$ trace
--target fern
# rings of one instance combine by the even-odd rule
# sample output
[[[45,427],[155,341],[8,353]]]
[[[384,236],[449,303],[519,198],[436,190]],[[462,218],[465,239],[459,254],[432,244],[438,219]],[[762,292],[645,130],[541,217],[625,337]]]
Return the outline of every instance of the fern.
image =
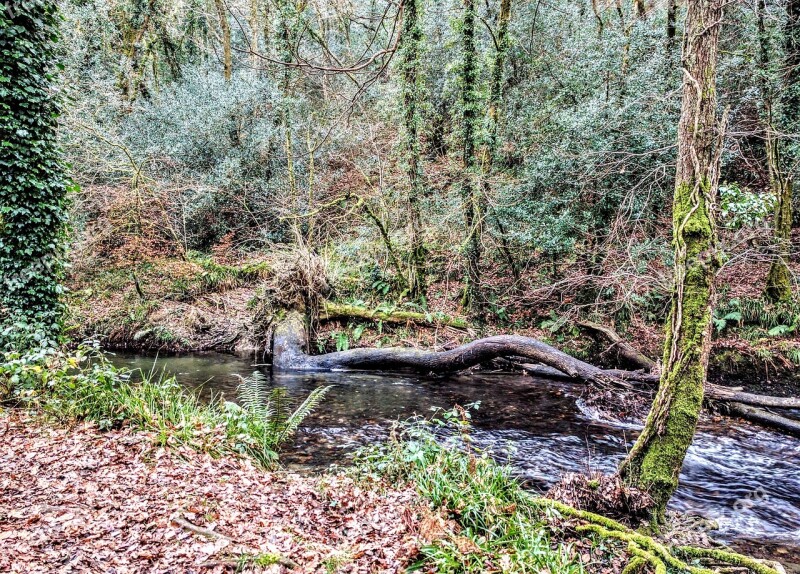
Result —
[[[242,408],[249,412],[257,414],[268,420],[272,416],[269,410],[269,401],[265,401],[267,394],[267,379],[265,375],[259,371],[255,371],[250,376],[246,378],[239,376],[241,381],[237,388],[237,392]]]
[[[303,420],[313,412],[332,387],[331,385],[314,389],[293,413],[288,417],[283,425],[282,433],[279,437],[279,442],[281,442],[296,432]]]
[[[270,444],[279,445],[295,433],[305,418],[309,416],[324,398],[332,386],[320,387],[313,390],[297,408],[293,410],[293,401],[285,387],[277,387],[269,390],[267,376],[256,370],[250,377],[240,377],[241,381],[237,389],[238,395],[242,410],[246,417],[246,425],[261,427],[261,434]]]

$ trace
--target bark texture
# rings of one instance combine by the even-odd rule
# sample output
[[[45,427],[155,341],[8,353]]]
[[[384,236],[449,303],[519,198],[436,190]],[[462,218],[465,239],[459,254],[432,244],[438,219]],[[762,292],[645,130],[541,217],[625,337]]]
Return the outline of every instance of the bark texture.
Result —
[[[226,81],[230,81],[232,72],[231,32],[230,26],[227,15],[227,9],[223,0],[214,0],[220,23],[220,28],[222,33],[223,55],[224,77]]]
[[[620,469],[620,474],[634,485],[650,493],[655,503],[653,522],[661,521],[668,502],[678,484],[678,477],[687,450],[691,444],[703,402],[703,391],[710,346],[712,307],[714,298],[713,281],[718,264],[714,210],[718,172],[715,78],[718,46],[723,0],[689,0],[682,57],[684,71],[682,109],[678,132],[678,155],[673,210],[674,280],[670,317],[668,321],[662,375],[659,387],[643,431]]]
[[[520,357],[548,365],[576,380],[596,382],[602,384],[624,384],[600,369],[576,359],[538,340],[526,337],[509,335],[484,338],[447,351],[437,352],[403,348],[356,349],[313,356],[306,354],[307,340],[304,318],[298,312],[290,312],[283,321],[276,326],[273,338],[273,368],[280,370],[339,370],[354,369],[409,370],[424,373],[434,373],[440,375],[454,373],[499,357]]]
[[[481,287],[480,266],[483,220],[479,190],[475,184],[476,168],[476,136],[478,129],[478,58],[476,44],[476,13],[475,0],[464,0],[464,11],[462,28],[461,97],[462,114],[463,178],[461,186],[462,206],[466,233],[464,250],[466,262],[466,282],[463,302],[474,322],[482,326],[484,319],[484,303]]]
[[[424,301],[426,294],[426,252],[422,238],[420,206],[424,192],[420,137],[419,133],[422,120],[421,110],[422,102],[422,86],[419,71],[421,64],[422,32],[419,0],[409,0],[403,4],[403,18],[399,52],[404,128],[405,161],[409,185],[407,201],[407,223],[410,246],[408,261],[408,288],[412,299]]]
[[[775,198],[775,207],[773,223],[776,252],[767,278],[765,296],[774,301],[786,301],[792,299],[792,275],[788,265],[791,254],[791,241],[793,189],[793,174],[797,167],[797,159],[793,143],[786,140],[786,134],[797,133],[800,117],[800,70],[800,0],[790,0],[787,4],[787,18],[784,25],[785,50],[783,60],[777,63],[777,67],[783,70],[781,86],[774,86],[766,78],[762,81],[763,101],[762,111],[770,186]],[[769,70],[773,65],[768,31],[765,25],[765,0],[760,0],[757,5],[757,20],[759,35],[761,65],[764,70]]]

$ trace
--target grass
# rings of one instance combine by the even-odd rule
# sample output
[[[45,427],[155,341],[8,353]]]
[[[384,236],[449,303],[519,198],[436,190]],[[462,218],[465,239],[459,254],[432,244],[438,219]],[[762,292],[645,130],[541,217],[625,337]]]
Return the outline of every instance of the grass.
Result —
[[[256,377],[244,379],[240,388],[250,399],[244,407],[218,398],[206,404],[179,385],[174,378],[156,372],[144,373],[141,381],[131,383],[129,371],[116,368],[96,349],[82,348],[74,352],[51,349],[25,354],[6,352],[0,365],[0,396],[5,403],[33,409],[58,422],[90,421],[105,429],[127,426],[150,433],[158,445],[185,446],[219,457],[229,455],[249,457],[265,469],[276,466],[280,445],[287,440],[322,399],[327,391],[327,387],[316,389],[293,411],[284,390],[274,390],[265,396],[263,404],[257,404],[258,390],[248,392],[248,388],[261,388],[263,380]]]
[[[414,484],[419,494],[435,508],[443,509],[458,525],[458,529],[442,533],[421,549],[422,560],[414,566],[418,569],[432,569],[442,573],[495,571],[500,572],[582,574],[585,568],[570,543],[553,543],[547,510],[531,503],[531,495],[512,477],[510,467],[499,465],[486,453],[475,452],[470,446],[467,411],[457,408],[432,421],[419,421],[397,427],[392,439],[384,444],[364,450],[357,456],[357,472],[360,476]],[[453,448],[436,440],[436,428],[439,424],[458,429],[455,439],[463,448]]]
[[[513,476],[510,467],[499,464],[487,453],[476,450],[471,443],[469,410],[457,406],[449,411],[440,411],[430,420],[418,419],[397,425],[386,443],[362,450],[357,457],[354,472],[365,479],[406,485],[410,482],[440,518],[439,533],[426,535],[423,519],[420,533],[430,542],[420,550],[422,558],[412,569],[445,573],[505,572],[547,574],[582,574],[587,571],[604,573],[713,574],[727,570],[711,570],[707,564],[742,567],[754,574],[779,574],[774,566],[724,549],[674,546],[662,539],[648,535],[607,517],[571,507],[556,500],[539,497],[525,490]]]

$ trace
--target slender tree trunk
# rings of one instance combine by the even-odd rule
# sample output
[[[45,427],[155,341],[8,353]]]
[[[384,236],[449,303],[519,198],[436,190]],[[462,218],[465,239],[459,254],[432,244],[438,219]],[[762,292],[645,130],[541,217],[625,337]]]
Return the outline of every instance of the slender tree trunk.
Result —
[[[785,120],[788,133],[800,134],[800,0],[787,0],[787,18],[784,30],[784,36],[786,59],[786,85],[782,93],[782,103],[786,115]],[[788,163],[791,167],[794,181],[800,166],[800,151],[795,143],[794,148],[786,152]],[[797,217],[800,213],[800,209],[794,209],[793,225],[800,225]],[[797,198],[793,197],[789,204],[798,207],[793,203]]]
[[[419,134],[421,123],[422,87],[419,72],[421,60],[422,31],[419,12],[420,0],[409,0],[404,4],[403,24],[400,46],[400,67],[402,78],[402,100],[405,135],[406,169],[409,181],[409,191],[407,201],[407,221],[410,246],[408,260],[408,283],[409,295],[412,299],[424,301],[426,296],[426,251],[423,241],[421,225],[420,203],[424,195],[421,149]]]
[[[224,75],[226,81],[230,81],[232,70],[231,35],[230,25],[228,19],[227,11],[224,0],[214,0],[215,5],[218,15],[222,34]]]
[[[666,31],[666,49],[668,62],[672,62],[675,45],[677,11],[677,0],[667,0]]]
[[[503,96],[503,82],[505,62],[509,43],[508,32],[511,8],[511,0],[501,0],[498,19],[497,44],[491,71],[487,120],[486,138],[481,155],[481,179],[482,191],[480,200],[481,212],[486,214],[487,221],[497,228],[499,234],[501,251],[517,284],[519,280],[519,271],[508,243],[505,229],[498,217],[490,210],[488,199],[491,192],[490,177],[493,170],[498,144],[498,132],[499,110]]]
[[[480,325],[484,319],[484,306],[480,274],[481,242],[483,220],[478,189],[475,183],[476,175],[476,137],[477,133],[479,97],[478,90],[478,68],[476,42],[476,15],[475,0],[464,0],[464,13],[462,27],[462,54],[461,87],[463,156],[462,157],[464,170],[461,190],[465,229],[466,282],[463,302],[473,320]]]
[[[765,98],[765,111],[767,118],[765,125],[767,153],[771,189],[775,196],[774,235],[777,252],[768,274],[765,295],[773,301],[784,301],[792,298],[792,278],[788,263],[791,253],[791,246],[793,174],[797,167],[797,154],[793,152],[792,145],[781,140],[780,134],[796,134],[800,125],[800,32],[800,0],[790,0],[787,4],[787,18],[784,29],[785,47],[783,85],[773,103],[771,96]],[[769,63],[769,48],[763,16],[764,2],[759,0],[758,23],[761,42],[762,64],[765,68]]]
[[[660,384],[644,429],[620,469],[620,473],[633,484],[648,491],[656,502],[653,514],[654,523],[661,521],[667,504],[675,489],[686,452],[692,441],[702,404],[711,333],[711,321],[714,296],[713,281],[718,265],[714,211],[718,182],[719,145],[715,113],[716,103],[715,83],[718,42],[724,0],[689,0],[682,57],[684,72],[682,110],[678,132],[678,151],[676,181],[673,206],[674,282]]]

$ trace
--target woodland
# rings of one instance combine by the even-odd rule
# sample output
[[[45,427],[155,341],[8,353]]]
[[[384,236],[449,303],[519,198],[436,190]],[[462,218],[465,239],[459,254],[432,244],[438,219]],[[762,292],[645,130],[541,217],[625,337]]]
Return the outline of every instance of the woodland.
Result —
[[[738,440],[729,456],[742,456],[754,435],[758,455],[800,465],[800,197],[792,191],[800,169],[800,0],[17,0],[0,7],[0,538],[0,572],[525,572],[629,574],[783,574],[800,570],[800,485],[789,470],[759,491],[736,494],[737,534],[716,539],[713,509],[692,529],[682,501],[697,465],[699,432]],[[526,385],[565,384],[574,410],[624,437],[602,471],[562,472],[545,486],[531,487],[517,466],[481,443],[486,420],[500,433],[507,415],[455,402],[381,421],[386,433],[351,453],[345,466],[289,473],[283,459],[299,454],[317,414],[357,373],[415,377],[422,386],[458,387],[460,381],[485,382],[487,401],[499,374]],[[185,384],[180,373],[156,368],[160,357],[243,357],[252,362],[233,393],[208,396]],[[319,378],[302,397],[278,381],[305,372]],[[772,506],[764,532],[740,516]],[[132,356],[153,357],[150,372],[120,366]]]

